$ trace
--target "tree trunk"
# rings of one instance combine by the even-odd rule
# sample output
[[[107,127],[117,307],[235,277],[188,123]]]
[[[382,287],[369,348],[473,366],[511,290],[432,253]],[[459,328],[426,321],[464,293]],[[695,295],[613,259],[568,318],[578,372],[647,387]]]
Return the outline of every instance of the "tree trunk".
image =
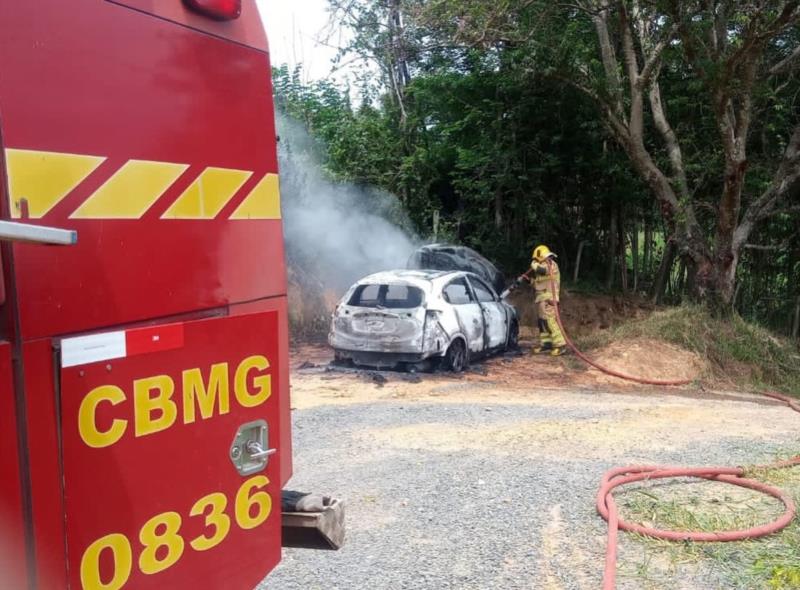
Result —
[[[733,298],[731,306],[732,310],[736,310],[740,294],[741,293],[742,283],[738,283],[736,287]]]
[[[619,233],[619,246],[618,251],[621,286],[623,294],[627,294],[628,290],[628,285],[627,250],[627,245],[626,220],[624,207],[620,205],[619,218],[619,225],[618,229]]]
[[[717,244],[719,249],[713,257],[701,255],[693,258],[691,288],[691,295],[693,299],[704,302],[714,314],[725,316],[732,313],[736,282],[735,277],[739,256],[731,247]]]
[[[639,244],[638,225],[635,216],[631,223],[631,251],[632,257],[633,279],[633,291],[635,294],[638,290],[639,274]]]
[[[502,229],[503,225],[503,196],[502,189],[498,187],[495,192],[494,207],[494,219],[495,229],[498,230]]]
[[[643,264],[642,271],[645,276],[649,276],[651,270],[652,262],[653,232],[651,222],[649,218],[646,218],[644,228],[644,245]]]
[[[695,283],[697,276],[696,270],[696,265],[692,259],[688,258],[685,264],[686,269],[685,282],[685,292],[692,298],[694,297],[694,293],[696,293],[696,287]]]
[[[658,304],[662,302],[665,291],[673,263],[676,250],[672,241],[668,239],[666,243],[662,259],[652,288],[651,297],[653,303]]]
[[[610,213],[610,219],[607,242],[607,261],[606,284],[606,290],[612,290],[614,283],[615,268],[617,245],[617,211],[612,203]]]
[[[389,0],[388,28],[388,54],[386,58],[389,81],[400,110],[400,126],[404,128],[407,120],[407,112],[405,104],[405,88],[411,82],[405,56],[402,17],[400,10],[400,0]]]
[[[675,281],[675,285],[673,291],[673,295],[678,297],[682,301],[685,290],[686,281],[685,281],[687,270],[686,260],[683,256],[680,259],[678,272]]]
[[[573,274],[573,283],[577,283],[579,277],[579,273],[583,250],[587,242],[583,240],[579,242]]]
[[[792,337],[797,340],[800,335],[800,297],[798,297],[796,303],[794,311],[794,315],[792,331]]]

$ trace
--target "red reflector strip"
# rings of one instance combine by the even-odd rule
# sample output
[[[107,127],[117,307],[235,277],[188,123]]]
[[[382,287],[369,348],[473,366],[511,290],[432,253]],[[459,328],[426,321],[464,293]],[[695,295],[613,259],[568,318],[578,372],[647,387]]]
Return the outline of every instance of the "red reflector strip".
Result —
[[[236,19],[240,16],[242,5],[241,0],[184,0],[185,4],[193,10],[211,18],[218,20],[232,20]]]
[[[131,356],[176,349],[183,347],[184,343],[184,325],[182,324],[171,324],[160,326],[135,329],[126,331],[126,346],[127,356]]]

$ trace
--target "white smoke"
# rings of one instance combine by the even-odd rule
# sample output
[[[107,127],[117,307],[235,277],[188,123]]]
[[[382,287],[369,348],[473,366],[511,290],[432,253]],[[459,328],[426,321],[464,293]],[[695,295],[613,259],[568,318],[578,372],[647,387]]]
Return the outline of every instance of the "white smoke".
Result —
[[[279,137],[279,160],[283,219],[288,262],[291,270],[314,275],[315,281],[341,292],[362,277],[377,271],[403,268],[416,246],[409,222],[397,197],[379,189],[332,181],[325,174],[314,150],[314,141],[301,125],[278,113],[277,122]]]

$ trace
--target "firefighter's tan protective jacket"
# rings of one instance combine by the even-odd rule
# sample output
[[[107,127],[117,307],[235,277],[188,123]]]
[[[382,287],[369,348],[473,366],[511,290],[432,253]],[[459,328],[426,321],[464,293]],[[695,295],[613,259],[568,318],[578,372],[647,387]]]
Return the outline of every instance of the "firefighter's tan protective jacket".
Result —
[[[548,258],[544,263],[540,263],[534,260],[531,264],[533,275],[531,282],[535,291],[535,303],[552,300],[558,302],[560,294],[560,272],[557,264],[552,258]],[[551,274],[552,276],[552,281],[555,285],[555,293],[552,293],[551,282]]]

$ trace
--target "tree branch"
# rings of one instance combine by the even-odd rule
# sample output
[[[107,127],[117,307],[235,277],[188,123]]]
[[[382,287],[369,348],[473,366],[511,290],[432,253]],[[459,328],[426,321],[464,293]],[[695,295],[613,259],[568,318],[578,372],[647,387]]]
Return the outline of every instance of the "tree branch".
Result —
[[[633,39],[632,24],[624,1],[618,1],[619,21],[622,36],[624,61],[628,75],[630,91],[630,103],[629,126],[631,138],[639,145],[644,146],[643,133],[644,122],[643,101],[643,93],[639,81],[639,67]]]
[[[678,194],[689,202],[689,191],[687,178],[683,161],[682,152],[676,134],[667,119],[664,111],[661,97],[660,86],[657,80],[651,84],[649,95],[650,105],[653,118],[655,125],[661,136],[666,146],[672,169],[673,174],[678,186]]]
[[[800,44],[785,58],[770,68],[769,73],[772,75],[776,75],[791,71],[800,65]]]
[[[596,30],[600,46],[601,58],[605,72],[606,84],[613,101],[613,109],[616,117],[625,122],[622,92],[618,69],[619,65],[617,59],[609,34],[607,21],[608,17],[608,4],[606,0],[602,0],[600,9],[592,19]]]
[[[640,85],[645,88],[650,80],[656,68],[660,63],[660,59],[663,52],[672,40],[678,29],[678,24],[673,24],[665,35],[652,49],[649,56],[645,56],[646,61],[644,66],[640,75]]]
[[[781,162],[773,178],[771,185],[754,201],[748,206],[741,222],[734,235],[734,247],[737,251],[745,244],[756,223],[770,216],[779,202],[787,195],[797,188],[798,181],[800,181],[800,123],[794,129],[786,148]]]
[[[758,220],[762,220],[785,214],[792,215],[796,214],[800,214],[800,206],[795,207],[789,207],[774,209],[771,211],[760,216]]]
[[[782,250],[786,249],[789,245],[789,241],[787,240],[780,244],[774,245],[746,244],[742,248],[750,250],[767,251],[771,251]]]

